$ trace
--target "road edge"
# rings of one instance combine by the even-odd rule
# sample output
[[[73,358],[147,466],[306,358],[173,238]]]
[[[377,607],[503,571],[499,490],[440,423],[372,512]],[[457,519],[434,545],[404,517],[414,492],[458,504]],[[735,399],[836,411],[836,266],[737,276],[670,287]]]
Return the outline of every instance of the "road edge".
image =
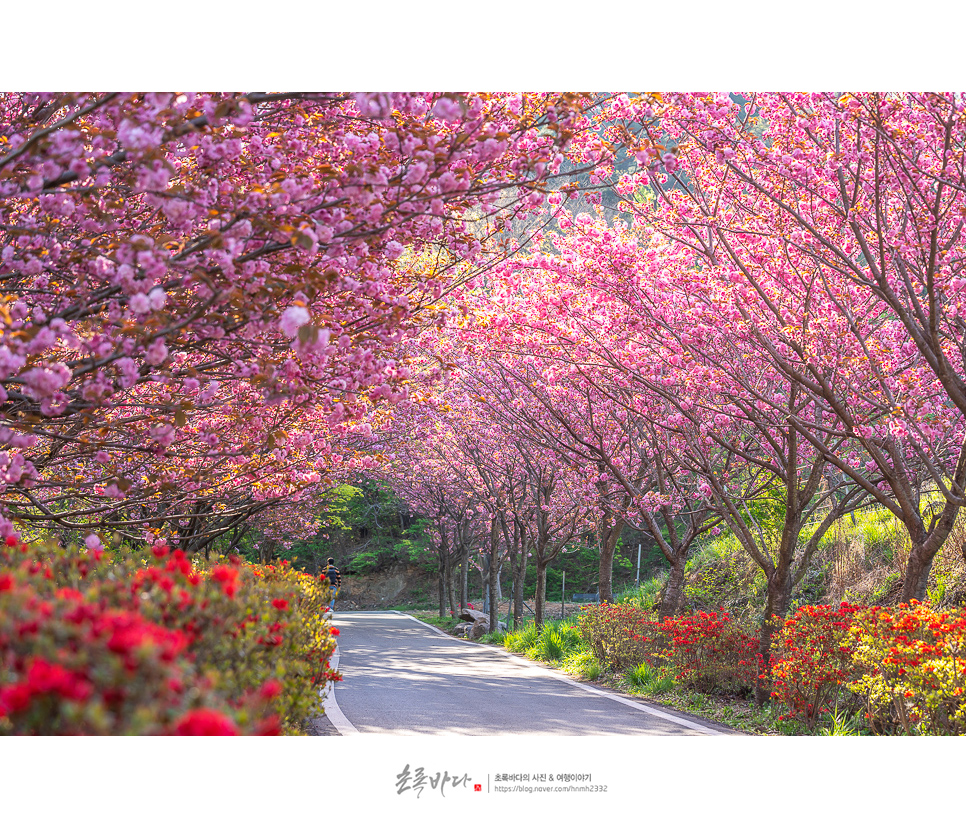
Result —
[[[405,617],[445,637],[463,644],[468,643],[498,653],[516,663],[541,670],[549,676],[582,690],[631,707],[637,710],[688,728],[713,736],[745,735],[731,728],[721,729],[676,715],[663,709],[619,695],[601,687],[596,687],[576,680],[547,666],[516,655],[503,648],[483,643],[478,643],[454,636],[405,612],[392,609],[385,612]]]
[[[335,685],[333,681],[328,681],[320,691],[320,695],[322,700],[323,714],[338,732],[341,736],[356,734],[360,732],[346,717],[338,705],[335,694]],[[340,656],[338,644],[330,659],[329,664],[333,671],[338,671]]]

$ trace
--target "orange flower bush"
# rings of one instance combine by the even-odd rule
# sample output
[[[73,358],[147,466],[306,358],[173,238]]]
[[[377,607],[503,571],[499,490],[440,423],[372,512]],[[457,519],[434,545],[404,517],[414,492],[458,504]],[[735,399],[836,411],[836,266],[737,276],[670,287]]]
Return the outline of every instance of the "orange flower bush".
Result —
[[[966,734],[966,608],[938,612],[923,602],[888,608],[854,606],[804,606],[787,618],[774,640],[772,651],[772,696],[787,707],[787,717],[802,721],[809,732],[822,725],[834,701],[850,715],[864,701],[868,725],[875,733]],[[699,691],[750,692],[761,670],[756,636],[747,634],[723,612],[699,612],[658,622],[633,605],[603,605],[583,608],[578,625],[597,660],[619,670],[643,663],[673,669],[678,682]]]
[[[853,656],[855,679],[848,687],[866,700],[870,725],[875,732],[898,732],[941,735],[966,733],[966,610],[936,611],[926,603],[913,602],[893,608],[870,607],[856,614],[851,631],[856,644]]]
[[[140,561],[110,561],[100,551],[65,551],[48,543],[26,546],[9,539],[0,550],[0,734],[271,734],[296,730],[317,710],[319,685],[335,676],[327,665],[335,644],[327,622],[328,591],[324,583],[287,567],[252,568],[237,560],[199,571],[181,551],[155,548]]]

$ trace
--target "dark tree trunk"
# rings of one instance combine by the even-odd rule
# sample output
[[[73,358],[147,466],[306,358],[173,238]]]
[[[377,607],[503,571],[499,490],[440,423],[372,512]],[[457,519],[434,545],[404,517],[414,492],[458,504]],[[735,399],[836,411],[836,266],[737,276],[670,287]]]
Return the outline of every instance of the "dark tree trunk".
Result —
[[[520,561],[520,569],[514,572],[513,605],[513,626],[515,631],[521,627],[525,580],[526,572],[526,556],[524,553]]]
[[[447,565],[449,561],[448,552],[448,539],[444,528],[440,524],[440,541],[437,548],[438,556],[438,588],[439,614],[440,618],[446,618],[446,596],[447,590],[446,575]]]
[[[934,535],[930,535],[923,540],[913,543],[906,566],[902,590],[902,601],[907,603],[913,600],[921,601],[926,599],[928,581],[934,559],[946,538]]]
[[[270,563],[274,554],[276,543],[275,541],[269,538],[264,538],[259,545],[259,555],[261,564],[266,565]]]
[[[497,557],[499,536],[497,523],[495,519],[491,524],[489,571],[488,584],[489,613],[490,615],[488,632],[493,633],[497,632],[498,612],[499,568]]]
[[[771,654],[773,637],[781,629],[790,604],[792,586],[791,581],[791,559],[779,557],[779,566],[768,576],[765,608],[759,642],[759,674],[756,678],[755,691],[755,701],[757,706],[761,707],[770,699],[772,686],[771,665]]]
[[[546,579],[548,563],[542,563],[538,556],[536,562],[536,579],[535,602],[535,624],[538,629],[542,628],[545,617],[546,593]]]
[[[445,582],[442,568],[438,572],[438,587],[439,615],[441,619],[447,617],[446,606]]]
[[[613,593],[612,582],[613,564],[616,546],[624,525],[624,521],[616,520],[611,527],[603,529],[600,540],[599,592],[601,602],[613,603]]]
[[[493,633],[497,631],[498,613],[498,606],[499,602],[498,597],[499,573],[495,565],[491,564],[488,583],[489,625],[488,632]]]
[[[456,601],[454,585],[455,583],[455,575],[453,559],[448,557],[446,569],[446,587],[448,607],[452,615],[456,615]]]
[[[670,568],[669,575],[659,609],[659,619],[663,620],[674,616],[681,607],[684,587],[686,559],[686,553],[679,554],[673,561],[669,560]]]

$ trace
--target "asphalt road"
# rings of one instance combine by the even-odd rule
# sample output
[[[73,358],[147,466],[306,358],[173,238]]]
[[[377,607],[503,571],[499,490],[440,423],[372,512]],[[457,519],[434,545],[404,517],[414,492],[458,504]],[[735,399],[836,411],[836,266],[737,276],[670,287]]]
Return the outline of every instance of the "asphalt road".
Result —
[[[396,735],[538,735],[569,736],[634,735],[685,736],[717,734],[728,731],[694,718],[677,715],[637,700],[622,697],[603,689],[574,681],[564,675],[493,647],[454,638],[406,615],[393,612],[336,612],[333,624],[340,629],[338,667],[344,679],[333,687],[326,701],[326,716],[339,734],[368,733]]]

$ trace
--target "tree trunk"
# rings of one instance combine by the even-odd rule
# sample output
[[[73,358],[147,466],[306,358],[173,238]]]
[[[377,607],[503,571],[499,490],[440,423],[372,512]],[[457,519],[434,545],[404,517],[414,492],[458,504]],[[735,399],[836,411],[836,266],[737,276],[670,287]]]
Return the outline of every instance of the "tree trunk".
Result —
[[[791,559],[779,559],[779,565],[768,577],[765,611],[759,641],[759,674],[756,678],[755,691],[755,701],[757,706],[762,707],[770,698],[772,686],[771,665],[771,651],[773,637],[781,628],[789,607],[791,596]]]
[[[440,618],[446,618],[446,600],[445,587],[444,572],[441,566],[438,575],[438,590],[439,612]]]
[[[461,563],[460,609],[461,610],[467,607],[468,597],[469,558],[469,553],[468,548],[464,547]]]
[[[685,554],[678,554],[673,561],[669,560],[670,570],[667,582],[659,609],[659,619],[663,620],[674,616],[681,606],[683,595],[686,561]]]
[[[438,560],[438,590],[439,612],[440,618],[446,618],[446,594],[447,590],[446,575],[447,565],[449,560],[448,555],[448,540],[445,528],[441,523],[438,528],[440,535],[440,540],[437,546]]]
[[[935,538],[931,536],[926,541],[913,544],[910,553],[907,563],[902,590],[902,601],[907,603],[913,600],[923,601],[927,595],[927,585],[932,565],[936,554],[942,542],[937,547],[931,539]]]
[[[513,626],[514,630],[518,630],[521,626],[522,620],[522,613],[526,572],[526,558],[525,554],[520,561],[520,569],[514,573],[513,604]]]
[[[621,520],[616,520],[609,529],[604,529],[600,538],[599,594],[601,602],[613,603],[612,574],[616,545],[625,523]]]
[[[259,555],[261,564],[266,565],[271,562],[275,549],[276,542],[269,538],[264,538],[259,545]]]
[[[535,624],[538,629],[542,628],[545,616],[547,563],[541,564],[539,558],[536,562],[536,579],[535,602]]]
[[[454,586],[456,581],[453,560],[450,558],[447,559],[447,567],[446,586],[448,607],[452,615],[456,616],[456,599]]]
[[[498,611],[498,595],[499,573],[495,565],[491,562],[489,574],[488,589],[489,611],[490,616],[488,632],[493,633],[497,631]]]
[[[498,612],[499,568],[497,556],[498,548],[498,523],[494,520],[491,524],[488,588],[489,610],[490,615],[488,633],[493,633],[497,632]]]

